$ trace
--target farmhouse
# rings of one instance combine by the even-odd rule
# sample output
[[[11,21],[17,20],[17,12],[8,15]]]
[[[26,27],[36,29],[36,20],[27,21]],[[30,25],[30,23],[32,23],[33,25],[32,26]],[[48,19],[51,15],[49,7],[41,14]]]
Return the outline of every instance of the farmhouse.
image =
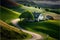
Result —
[[[33,15],[34,16],[34,20],[29,19],[28,21],[37,21],[44,20],[44,18],[43,14],[36,12],[34,12]]]
[[[37,21],[37,22],[41,20],[44,20],[44,17],[42,13],[35,12],[31,13],[28,11],[23,13],[19,16],[19,17],[21,21],[24,20],[25,21],[32,22]]]

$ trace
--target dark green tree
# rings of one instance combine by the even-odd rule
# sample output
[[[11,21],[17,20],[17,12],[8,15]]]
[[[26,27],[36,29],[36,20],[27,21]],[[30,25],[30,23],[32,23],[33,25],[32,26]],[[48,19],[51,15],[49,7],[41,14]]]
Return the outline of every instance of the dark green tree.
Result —
[[[28,18],[26,19],[32,19],[33,21],[34,17],[32,13],[33,12],[27,11],[26,11],[22,13],[19,17],[20,18],[26,18],[24,19]]]

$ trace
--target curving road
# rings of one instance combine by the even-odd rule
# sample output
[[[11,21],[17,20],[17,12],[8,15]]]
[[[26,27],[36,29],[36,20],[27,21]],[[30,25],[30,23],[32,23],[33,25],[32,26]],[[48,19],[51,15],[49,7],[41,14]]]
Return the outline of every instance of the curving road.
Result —
[[[25,40],[43,40],[43,37],[40,35],[33,32],[28,31],[23,29],[17,24],[19,20],[20,22],[20,19],[18,18],[19,19],[15,19],[11,21],[13,25],[17,26],[19,28],[24,32],[28,33],[32,35],[32,38],[28,39]]]

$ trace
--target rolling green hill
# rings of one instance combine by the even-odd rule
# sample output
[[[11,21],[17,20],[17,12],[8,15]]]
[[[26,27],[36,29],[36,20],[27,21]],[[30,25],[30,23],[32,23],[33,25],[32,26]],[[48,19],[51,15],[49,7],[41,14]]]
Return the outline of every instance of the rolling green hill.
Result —
[[[59,19],[60,15],[56,14],[56,12],[54,13],[53,12],[48,12],[44,10],[43,8],[40,8],[40,9],[37,7],[36,8],[31,6],[29,8],[28,6],[21,5],[22,4],[15,3],[8,0],[7,0],[7,2],[6,2],[6,0],[5,1],[3,0],[3,2],[5,2],[6,4],[3,3],[3,5],[2,6],[0,6],[0,28],[1,28],[0,34],[2,35],[0,39],[2,39],[2,40],[8,40],[11,39],[12,40],[13,39],[13,40],[20,40],[21,39],[21,40],[25,38],[30,37],[31,36],[21,31],[20,29],[17,28],[8,24],[7,23],[10,23],[11,20],[18,18],[22,12],[23,13],[23,12],[28,10],[28,11],[31,11],[33,13],[33,12],[39,12],[39,13],[43,13],[44,15],[51,15],[54,19],[58,18]],[[45,38],[45,40],[56,40],[57,39],[59,40],[60,34],[59,30],[60,30],[60,20],[48,20],[48,21],[42,21],[42,22],[34,22],[32,23],[32,22],[27,22],[26,24],[25,22],[21,22],[19,23],[22,28],[26,29],[26,30],[33,31],[33,32],[39,33],[41,35]],[[9,2],[7,3],[7,2]],[[3,20],[1,21],[1,20]],[[5,21],[3,22],[3,21]],[[6,23],[5,23],[6,22]]]
[[[42,21],[38,22],[26,22],[28,23],[23,22],[19,22],[20,26],[25,29],[31,31],[38,33],[44,37],[45,39],[46,40],[54,40],[58,39],[59,40],[60,34],[59,30],[60,32],[60,20],[47,20],[49,21],[45,20],[47,21],[44,21],[40,22]],[[48,36],[47,37],[47,35],[48,35]]]
[[[22,31],[20,29],[17,28],[8,24],[7,23],[11,23],[11,20],[18,18],[20,16],[21,13],[12,10],[2,6],[0,6],[0,28],[1,30],[0,30],[1,37],[0,38],[1,40],[20,40],[20,39],[23,40],[23,39],[27,39],[31,37],[32,36]],[[3,22],[3,21],[5,21]],[[6,22],[6,23],[5,23]]]
[[[0,32],[1,36],[0,39],[3,40],[22,40],[30,37],[32,36],[28,34],[17,28],[6,23],[1,20],[0,21]]]
[[[19,17],[20,13],[14,11],[4,7],[0,6],[0,19],[8,23],[13,19],[15,19]]]

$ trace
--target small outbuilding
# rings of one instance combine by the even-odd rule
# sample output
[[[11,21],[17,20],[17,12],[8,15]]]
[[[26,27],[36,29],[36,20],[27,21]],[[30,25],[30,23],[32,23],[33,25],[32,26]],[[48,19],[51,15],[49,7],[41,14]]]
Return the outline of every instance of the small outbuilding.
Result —
[[[46,20],[54,20],[54,18],[52,16],[48,15],[46,16]]]

